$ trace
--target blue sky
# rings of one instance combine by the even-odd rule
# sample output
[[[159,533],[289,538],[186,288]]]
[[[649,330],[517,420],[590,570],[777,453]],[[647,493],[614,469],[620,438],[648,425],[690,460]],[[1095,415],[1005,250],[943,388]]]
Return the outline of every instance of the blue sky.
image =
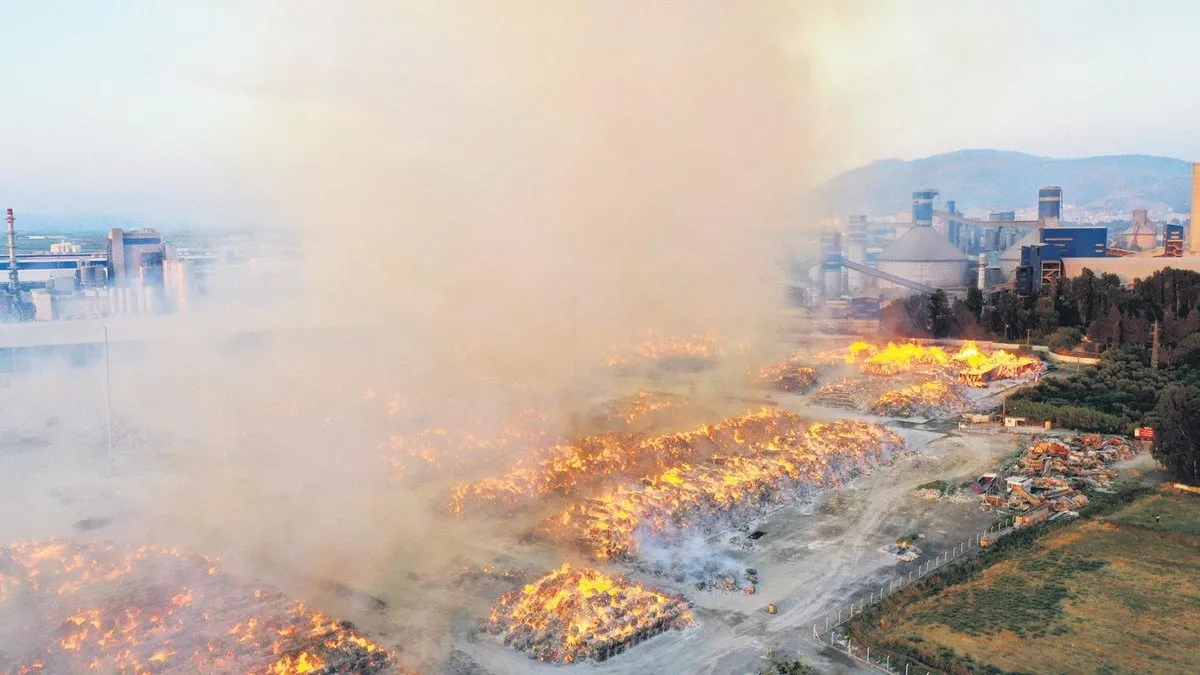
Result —
[[[428,25],[451,32],[455,23],[437,21],[438,3],[416,2],[410,15],[397,15],[380,2],[89,2],[0,0],[0,200],[24,211],[50,214],[105,213],[167,221],[248,222],[271,217],[267,195],[292,157],[290,133],[368,114],[380,99],[370,83],[380,73],[421,71],[433,53],[421,49]],[[834,3],[780,28],[784,45],[804,58],[797,72],[805,114],[838,140],[797,161],[813,163],[819,176],[884,157],[916,157],[968,147],[994,147],[1054,156],[1141,153],[1200,160],[1200,138],[1195,121],[1200,110],[1200,59],[1192,34],[1200,23],[1200,4],[1181,1],[940,2]],[[277,138],[264,139],[264,119],[288,117]],[[517,56],[553,62],[555,55],[532,52]],[[398,131],[382,125],[379,130],[381,138]],[[437,59],[454,59],[454,52],[442,50]],[[486,73],[472,81],[487,85]]]

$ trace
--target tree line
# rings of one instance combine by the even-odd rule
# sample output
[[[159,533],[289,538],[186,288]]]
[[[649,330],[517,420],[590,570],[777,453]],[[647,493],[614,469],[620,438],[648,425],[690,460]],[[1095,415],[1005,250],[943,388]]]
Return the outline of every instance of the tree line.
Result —
[[[985,303],[981,290],[972,287],[965,298],[950,300],[942,290],[930,296],[913,296],[885,307],[880,317],[885,329],[893,334],[911,337],[964,338],[1022,341],[1048,345],[1054,349],[1074,349],[1082,343],[1086,349],[1098,352],[1115,347],[1150,347],[1154,322],[1160,324],[1161,358],[1167,364],[1200,346],[1200,273],[1166,268],[1125,288],[1115,274],[1096,275],[1088,268],[1077,278],[1059,280],[1032,297],[1020,297],[1012,292],[1000,293],[992,304]]]

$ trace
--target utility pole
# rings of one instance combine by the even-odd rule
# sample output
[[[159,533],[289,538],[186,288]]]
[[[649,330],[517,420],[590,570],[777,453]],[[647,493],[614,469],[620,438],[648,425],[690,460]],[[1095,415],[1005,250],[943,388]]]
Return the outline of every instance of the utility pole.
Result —
[[[1155,321],[1152,326],[1152,343],[1151,366],[1152,369],[1157,369],[1159,362],[1160,336],[1160,329],[1159,322]]]
[[[573,372],[574,385],[576,390],[576,394],[578,394],[579,385],[578,364],[577,321],[577,295],[573,295],[571,303],[572,319],[572,350]]]
[[[109,343],[107,326],[103,326],[104,340],[105,371],[106,385],[107,409],[107,434],[108,454],[109,468],[111,472],[115,470],[114,440],[112,402],[111,397],[111,372],[109,350]]]

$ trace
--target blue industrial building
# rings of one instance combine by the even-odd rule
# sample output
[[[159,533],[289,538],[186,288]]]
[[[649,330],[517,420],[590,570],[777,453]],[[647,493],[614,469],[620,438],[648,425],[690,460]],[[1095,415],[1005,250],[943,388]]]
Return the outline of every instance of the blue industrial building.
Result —
[[[1105,257],[1107,249],[1107,227],[1059,227],[1043,229],[1041,240],[1049,249],[1044,257],[1053,258]]]

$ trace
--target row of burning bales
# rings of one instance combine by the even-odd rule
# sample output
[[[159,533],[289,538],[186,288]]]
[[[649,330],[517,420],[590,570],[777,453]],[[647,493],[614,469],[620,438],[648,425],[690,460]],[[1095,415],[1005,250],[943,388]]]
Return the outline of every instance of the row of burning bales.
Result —
[[[983,388],[997,381],[1030,379],[1039,375],[1044,366],[1040,359],[999,350],[987,353],[970,341],[953,353],[939,347],[908,343],[899,345],[891,343],[882,348],[863,342],[855,342],[844,352],[824,352],[813,355],[797,355],[762,371],[759,378],[784,392],[805,393],[817,385],[822,370],[831,373],[840,365],[852,366],[857,372],[856,376],[839,377],[823,383],[814,396],[814,401],[821,404],[855,409],[886,417],[943,416],[962,412],[972,405],[965,392],[967,388]],[[897,388],[896,376],[910,377],[911,383]]]
[[[890,417],[955,414],[971,406],[965,390],[985,386],[996,381],[1035,378],[1044,368],[1039,358],[1000,351],[987,352],[968,342],[956,351],[913,343],[891,344],[881,347],[858,341],[844,351],[799,354],[747,374],[748,384],[788,393],[806,393],[820,385],[813,397],[816,403],[845,407]],[[427,472],[473,470],[481,458],[488,464],[496,457],[552,444],[547,415],[530,408],[520,413],[512,424],[495,429],[449,428],[425,424],[418,432],[410,429],[391,435],[381,447],[383,457],[391,464],[395,483],[423,477]],[[709,336],[694,336],[688,339],[646,342],[627,354],[609,359],[605,364],[619,373],[707,369],[727,353]],[[598,406],[591,415],[593,426],[613,429],[648,428],[677,421],[688,405],[687,397],[645,391]],[[423,421],[427,407],[456,408],[447,402],[406,400],[397,396],[386,397],[370,388],[362,397],[366,403],[382,403],[389,417]],[[857,371],[856,376],[844,377],[847,367]]]
[[[688,404],[684,397],[642,392],[601,406],[594,415],[615,425],[615,430],[554,443],[541,436],[507,471],[455,486],[446,499],[446,510],[455,515],[536,513],[549,503],[562,506],[541,521],[539,536],[581,549],[597,561],[692,585],[697,589],[756,593],[758,571],[672,552],[676,545],[706,538],[818,490],[837,486],[909,453],[901,439],[882,425],[851,421],[812,423],[792,414],[769,408],[671,434],[637,433],[630,429],[649,418],[670,418]],[[654,634],[694,624],[687,599],[592,569],[564,566],[498,599],[485,625],[502,642],[541,660],[570,663],[581,659],[603,660]],[[755,385],[798,394],[814,388],[822,373],[852,364],[866,377],[889,382],[896,375],[920,374],[925,380],[881,392],[869,407],[880,415],[907,416],[925,408],[964,408],[968,402],[958,389],[1002,379],[1030,377],[1041,371],[1040,360],[1001,352],[983,353],[970,343],[955,353],[914,344],[875,346],[857,342],[843,353],[795,356],[751,374]],[[693,340],[641,346],[634,355],[607,363],[624,374],[657,369],[701,371],[723,353],[711,341]],[[511,432],[506,438],[518,444],[533,439]]]
[[[708,537],[763,514],[768,509],[865,474],[909,452],[900,438],[882,425],[860,422],[810,423],[791,413],[765,409],[682,432],[658,435],[611,433],[560,443],[515,463],[507,472],[455,486],[446,506],[453,513],[511,513],[555,496],[566,504],[542,523],[541,532],[552,539],[578,545],[595,560],[622,563],[642,572],[693,583],[696,589],[755,592],[759,572],[681,555],[663,556],[662,551],[684,541]],[[695,623],[685,599],[591,570],[563,566],[536,582],[500,598],[486,625],[507,644],[546,661],[602,660],[631,644],[665,630],[684,628]],[[970,343],[952,355],[937,347],[910,345],[878,347],[856,342],[838,360],[859,366],[865,375],[883,377],[918,371],[933,379],[883,393],[871,408],[880,415],[907,414],[922,406],[959,407],[967,402],[954,387],[983,386],[994,380],[1032,377],[1042,370],[1038,359],[997,352],[986,355]],[[812,390],[830,355],[792,357],[757,373],[757,382],[787,393]],[[632,411],[656,409],[652,401],[668,401],[644,393],[624,402]],[[947,382],[947,374],[957,375],[957,382]]]
[[[758,571],[681,554],[660,555],[683,542],[708,537],[818,490],[837,486],[909,453],[901,438],[881,425],[861,422],[811,423],[791,413],[766,409],[668,434],[633,431],[648,419],[675,417],[687,402],[683,397],[642,392],[594,410],[613,430],[573,439],[554,440],[547,431],[546,417],[529,410],[498,433],[434,428],[391,438],[384,446],[400,480],[412,479],[414,466],[430,471],[472,469],[502,456],[522,455],[507,471],[453,487],[444,501],[448,513],[506,516],[557,504],[555,513],[540,515],[539,536],[580,548],[598,562],[615,563],[701,589],[755,593]],[[22,613],[25,633],[0,632],[0,643],[22,645],[17,651],[0,645],[0,671],[25,674],[92,671],[141,674],[183,672],[372,673],[401,671],[397,655],[340,621],[222,572],[214,561],[169,550],[54,541],[21,543],[0,549],[0,615],[13,608]],[[661,632],[695,624],[688,600],[614,575],[565,565],[497,599],[484,627],[504,643],[545,661],[603,660]],[[877,347],[858,343],[842,354],[788,359],[753,375],[758,384],[787,392],[810,391],[818,381],[818,369],[837,361],[856,365],[870,377],[955,368],[973,384],[976,371],[997,378],[1032,372],[1034,365],[1007,355],[982,355],[972,348],[954,354],[913,345]],[[639,347],[634,356],[607,364],[620,372],[639,371],[665,360],[669,369],[700,370],[723,353],[709,340],[689,340]],[[944,376],[881,396],[874,410],[901,411],[943,395]],[[383,406],[390,417],[404,417],[409,403],[392,397]],[[369,390],[364,401],[385,400]]]
[[[909,452],[899,437],[880,425],[857,422],[809,423],[790,413],[766,409],[687,431],[662,435],[606,434],[558,444],[534,457],[520,460],[504,473],[456,486],[446,505],[452,513],[512,514],[554,496],[563,508],[543,521],[538,531],[546,538],[580,548],[597,561],[619,562],[639,571],[694,584],[697,589],[725,589],[754,594],[758,572],[679,556],[651,561],[644,556],[646,549],[665,550],[696,537],[706,538],[815,490],[836,486]],[[637,642],[665,630],[683,628],[695,622],[685,599],[589,569],[574,569],[565,565],[538,581],[500,598],[489,618],[488,629],[507,643],[542,660],[570,662],[583,658],[602,660]]]

